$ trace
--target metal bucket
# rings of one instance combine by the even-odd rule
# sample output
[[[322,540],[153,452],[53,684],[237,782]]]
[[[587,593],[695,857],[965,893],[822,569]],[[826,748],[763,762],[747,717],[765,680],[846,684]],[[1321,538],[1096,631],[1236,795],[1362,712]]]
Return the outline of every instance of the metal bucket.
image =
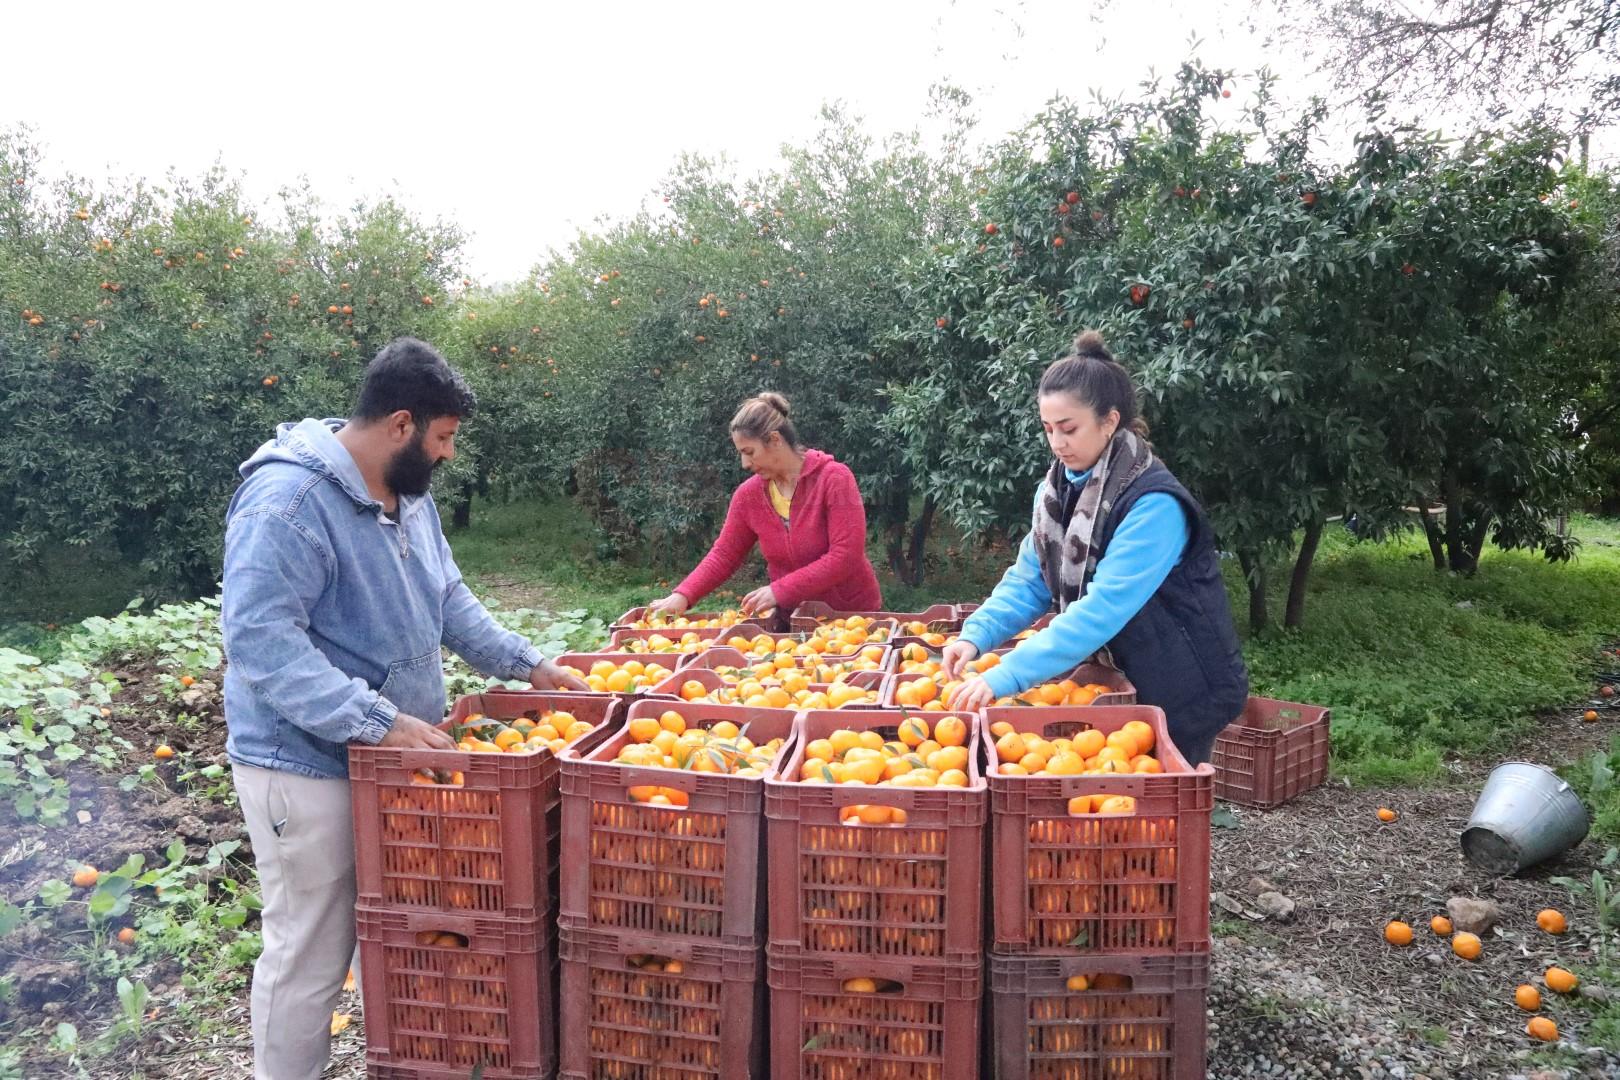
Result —
[[[1501,764],[1489,775],[1461,837],[1462,850],[1470,862],[1497,876],[1507,876],[1550,858],[1578,844],[1586,836],[1590,822],[1585,808],[1573,790],[1550,769],[1538,764],[1514,761]]]

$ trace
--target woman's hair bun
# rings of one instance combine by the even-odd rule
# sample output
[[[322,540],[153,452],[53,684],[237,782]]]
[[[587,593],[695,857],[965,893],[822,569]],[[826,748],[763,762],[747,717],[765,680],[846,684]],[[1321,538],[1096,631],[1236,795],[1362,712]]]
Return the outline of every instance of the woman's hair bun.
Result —
[[[758,400],[780,413],[783,418],[788,418],[790,414],[790,406],[786,397],[779,393],[767,391],[757,395]]]
[[[1093,329],[1088,329],[1078,334],[1075,338],[1072,345],[1072,351],[1074,355],[1084,357],[1095,357],[1105,359],[1112,358],[1105,344],[1101,333]]]

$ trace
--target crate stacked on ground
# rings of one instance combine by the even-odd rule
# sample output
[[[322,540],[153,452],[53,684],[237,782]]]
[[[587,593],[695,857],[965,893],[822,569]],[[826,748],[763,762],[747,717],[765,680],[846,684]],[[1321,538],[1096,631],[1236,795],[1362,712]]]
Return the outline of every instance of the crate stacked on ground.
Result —
[[[560,799],[557,748],[590,745],[616,726],[623,708],[617,696],[563,693],[494,692],[460,698],[443,726],[459,741],[456,751],[359,746],[350,747],[350,776],[355,829],[361,988],[367,1016],[367,1061],[372,1075],[396,1078],[464,1077],[481,1064],[487,1077],[526,1080],[550,1075],[556,1063],[556,920]]]
[[[647,697],[630,704],[622,727],[587,753],[564,756],[563,769],[563,867],[560,927],[562,958],[562,1076],[579,1078],[605,1076],[746,1077],[762,1075],[764,1043],[763,956],[765,913],[763,777],[787,746],[795,716],[791,711]]]
[[[861,620],[858,625],[849,623],[831,623],[807,630],[776,634],[765,632],[749,634],[746,628],[733,628],[734,632],[717,637],[716,644],[735,648],[757,661],[792,656],[819,662],[853,658],[862,654],[882,658],[879,654],[865,652],[867,648],[882,649],[885,655],[891,642],[896,639],[896,624],[891,620]]]
[[[1205,1044],[1204,1006],[1208,976],[1210,823],[1214,771],[1207,765],[1191,768],[1170,741],[1162,711],[1137,705],[986,708],[979,718],[990,791],[990,1040],[998,1080],[1040,1077],[1139,1077],[1180,1080],[1204,1076]]]
[[[768,978],[771,994],[772,1074],[775,1078],[860,1076],[911,1077],[947,1080],[975,1077],[983,967],[983,880],[987,790],[980,772],[974,718],[893,709],[801,712],[791,752],[766,781],[770,907]]]
[[[1330,711],[1326,708],[1251,696],[1242,715],[1218,735],[1210,754],[1215,773],[1215,798],[1264,810],[1276,807],[1320,785],[1328,775]]]

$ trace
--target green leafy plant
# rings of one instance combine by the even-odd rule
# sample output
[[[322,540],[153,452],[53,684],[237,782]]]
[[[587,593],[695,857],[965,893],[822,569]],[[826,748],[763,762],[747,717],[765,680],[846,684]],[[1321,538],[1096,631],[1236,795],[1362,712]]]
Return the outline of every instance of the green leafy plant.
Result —
[[[120,977],[115,987],[122,1014],[116,1030],[121,1034],[133,1037],[139,1037],[143,1025],[149,993],[144,983],[138,982],[132,983],[128,978]]]

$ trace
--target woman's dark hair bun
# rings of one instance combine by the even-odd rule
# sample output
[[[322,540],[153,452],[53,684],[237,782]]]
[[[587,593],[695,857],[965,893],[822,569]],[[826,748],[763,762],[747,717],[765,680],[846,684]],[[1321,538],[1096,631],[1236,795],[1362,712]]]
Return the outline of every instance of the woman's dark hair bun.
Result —
[[[1089,329],[1078,334],[1075,338],[1072,345],[1072,353],[1077,356],[1088,357],[1095,357],[1103,359],[1112,359],[1100,331]]]

